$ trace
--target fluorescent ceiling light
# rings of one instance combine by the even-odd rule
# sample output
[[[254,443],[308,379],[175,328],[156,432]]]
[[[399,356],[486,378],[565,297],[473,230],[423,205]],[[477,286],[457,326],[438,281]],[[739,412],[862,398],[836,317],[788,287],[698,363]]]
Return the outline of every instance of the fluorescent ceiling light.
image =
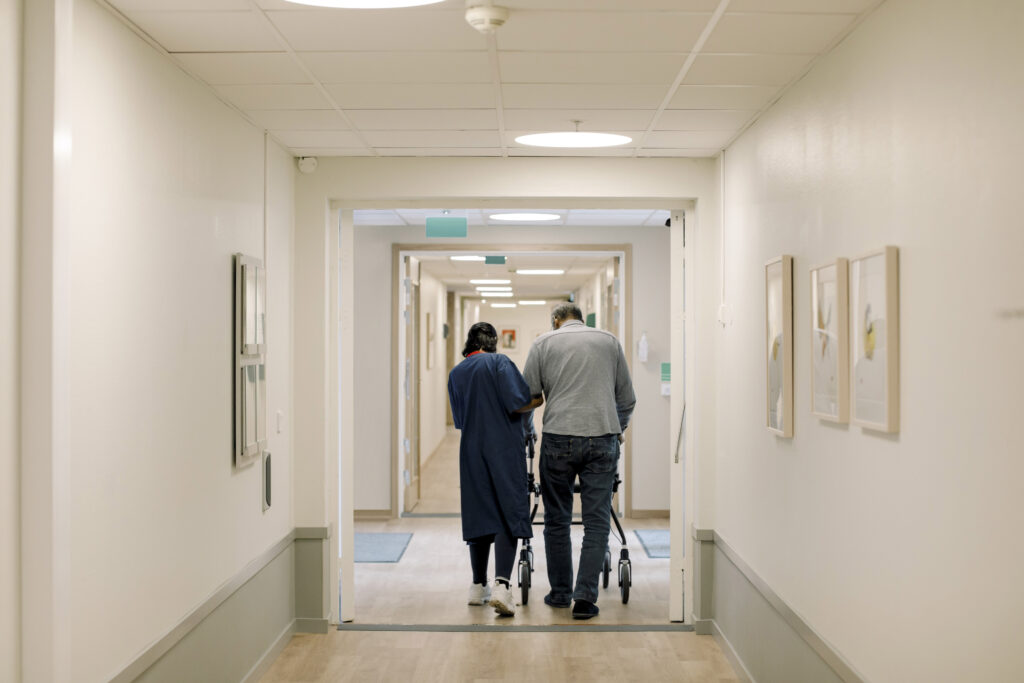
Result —
[[[523,135],[515,138],[515,142],[528,146],[563,148],[596,148],[618,146],[632,142],[632,138],[621,135],[604,133],[572,131],[564,131]]]
[[[521,222],[531,222],[556,220],[562,217],[558,214],[546,213],[502,213],[500,214],[493,214],[488,216],[489,219],[500,221]]]
[[[489,305],[493,308],[515,308],[517,305],[514,303],[493,303]]]
[[[509,298],[513,297],[513,292],[486,292],[484,293],[487,297],[502,298]]]
[[[292,3],[320,7],[354,9],[375,9],[419,6],[439,3],[444,0],[285,0]]]
[[[468,282],[475,285],[505,285],[510,284],[511,280],[509,279],[472,279]]]
[[[482,292],[493,292],[508,291],[512,291],[512,286],[477,286],[475,290]]]
[[[541,300],[520,300],[518,303],[521,305],[545,305],[547,301]]]
[[[486,260],[484,256],[474,255],[457,255],[455,256],[450,256],[450,260],[455,261],[466,261],[483,262]]]
[[[525,275],[562,275],[565,271],[561,269],[518,269],[515,273]]]

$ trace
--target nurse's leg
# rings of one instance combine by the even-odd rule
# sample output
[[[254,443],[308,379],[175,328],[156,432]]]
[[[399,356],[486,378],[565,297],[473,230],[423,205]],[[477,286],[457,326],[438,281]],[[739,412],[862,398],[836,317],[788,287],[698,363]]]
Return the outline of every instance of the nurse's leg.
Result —
[[[467,543],[470,553],[470,558],[474,584],[481,584],[486,585],[488,581],[487,573],[491,546],[494,539],[494,534],[471,539]]]
[[[495,549],[495,577],[497,581],[504,581],[505,585],[509,587],[516,556],[516,552],[518,540],[506,529],[500,533],[495,535],[494,547]]]

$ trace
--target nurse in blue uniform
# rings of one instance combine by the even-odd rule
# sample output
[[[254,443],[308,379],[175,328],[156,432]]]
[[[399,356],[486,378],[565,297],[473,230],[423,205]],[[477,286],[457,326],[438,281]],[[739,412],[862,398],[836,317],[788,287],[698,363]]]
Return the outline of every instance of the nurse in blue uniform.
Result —
[[[492,324],[481,322],[470,327],[463,352],[464,360],[454,367],[449,376],[448,389],[454,424],[462,432],[460,447],[461,509],[463,536],[469,547],[473,578],[469,594],[469,605],[490,604],[500,615],[515,615],[515,600],[510,585],[518,538],[532,538],[525,457],[525,431],[529,422],[529,413],[521,413],[531,402],[528,386],[518,369],[506,355],[496,353],[497,333]],[[493,589],[488,586],[487,571],[491,544],[495,547],[495,580]]]

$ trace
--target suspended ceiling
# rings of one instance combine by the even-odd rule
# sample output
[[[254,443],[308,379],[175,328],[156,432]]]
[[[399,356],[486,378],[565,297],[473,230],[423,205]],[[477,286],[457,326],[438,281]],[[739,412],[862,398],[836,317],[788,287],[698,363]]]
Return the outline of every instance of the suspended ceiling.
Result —
[[[156,46],[298,156],[611,156],[708,157],[723,149],[823,54],[839,42],[880,0],[496,0],[511,11],[507,23],[489,38],[466,24],[464,0],[450,0],[428,7],[384,10],[326,10],[274,0],[113,0],[109,5]],[[526,133],[571,129],[579,119],[579,130],[619,133],[634,138],[630,145],[596,150],[548,150],[520,146],[513,138]]]

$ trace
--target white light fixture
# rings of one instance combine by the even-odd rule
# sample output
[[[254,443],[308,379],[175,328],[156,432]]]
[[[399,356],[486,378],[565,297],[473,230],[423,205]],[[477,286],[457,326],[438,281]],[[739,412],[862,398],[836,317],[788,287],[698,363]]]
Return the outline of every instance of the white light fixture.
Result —
[[[579,131],[580,120],[573,120],[575,131],[564,131],[523,135],[515,138],[515,142],[529,146],[563,148],[599,148],[623,145],[633,141],[630,137],[615,134]]]
[[[493,308],[515,308],[517,305],[514,303],[493,303],[489,305]]]
[[[491,292],[512,291],[512,286],[477,286],[476,290],[480,292]]]
[[[547,301],[541,300],[520,300],[518,303],[521,305],[545,305]]]
[[[409,7],[436,4],[444,0],[285,0],[294,4],[298,4],[321,7],[351,9],[376,9]]]
[[[509,298],[513,297],[513,292],[486,292],[486,297],[501,298]]]
[[[546,213],[502,213],[500,214],[493,214],[488,216],[489,219],[500,221],[515,222],[532,222],[556,220],[562,217],[558,214]]]
[[[469,284],[480,285],[506,285],[511,283],[511,279],[471,279]]]
[[[527,275],[562,275],[565,271],[561,269],[518,269],[514,272],[518,274]]]
[[[464,261],[483,262],[487,259],[483,256],[475,255],[458,255],[456,256],[450,256],[450,260],[455,261]]]

